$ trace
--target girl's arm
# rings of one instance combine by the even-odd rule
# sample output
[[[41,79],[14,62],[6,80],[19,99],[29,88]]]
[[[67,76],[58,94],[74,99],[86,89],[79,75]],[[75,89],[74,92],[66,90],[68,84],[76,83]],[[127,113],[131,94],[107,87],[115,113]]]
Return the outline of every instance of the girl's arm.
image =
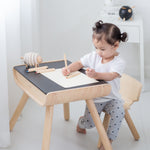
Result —
[[[72,63],[68,66],[68,70],[71,72],[77,71],[81,69],[82,67],[83,69],[83,66],[81,62],[82,61],[79,61]]]
[[[99,79],[107,81],[110,81],[120,76],[117,72],[110,72],[106,73],[108,72],[104,73],[100,73],[96,72],[96,76],[93,78],[98,79]]]
[[[66,76],[70,74],[70,73],[81,69],[82,67],[83,69],[83,66],[81,62],[82,61],[78,61],[76,62],[75,62],[71,64],[66,68],[66,67],[62,69],[62,72],[64,76]]]
[[[89,67],[86,71],[87,76],[88,76],[95,79],[100,80],[110,81],[120,76],[117,72],[107,72],[103,73],[95,72],[95,70],[93,69],[89,69]]]

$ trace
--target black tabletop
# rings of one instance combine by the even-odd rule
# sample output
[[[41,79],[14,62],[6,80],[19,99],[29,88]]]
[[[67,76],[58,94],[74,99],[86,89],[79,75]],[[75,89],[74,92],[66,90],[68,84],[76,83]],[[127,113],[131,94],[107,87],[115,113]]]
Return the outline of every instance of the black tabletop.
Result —
[[[27,72],[26,66],[24,65],[20,65],[22,66],[15,66],[14,69],[20,73],[22,75],[29,81],[38,88],[45,94],[47,94],[51,92],[63,90],[68,89],[79,88],[83,87],[96,85],[101,84],[105,84],[106,82],[102,80],[99,80],[99,82],[90,84],[82,85],[74,87],[69,88],[65,88],[63,87],[51,80],[41,74],[38,74],[34,72]],[[65,65],[63,59],[62,61],[50,62],[48,62],[40,64],[40,66],[48,66],[48,68],[56,68],[54,69],[63,68]],[[80,72],[85,73],[85,71],[86,70],[83,69],[79,70]],[[69,64],[72,62],[68,61],[66,62]]]

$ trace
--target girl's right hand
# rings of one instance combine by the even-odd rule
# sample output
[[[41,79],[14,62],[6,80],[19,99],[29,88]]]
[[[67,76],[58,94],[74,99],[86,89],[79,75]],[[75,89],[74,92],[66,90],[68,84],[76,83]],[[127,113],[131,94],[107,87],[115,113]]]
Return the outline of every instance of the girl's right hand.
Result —
[[[65,77],[66,76],[70,74],[70,70],[67,68],[62,68],[62,73]]]

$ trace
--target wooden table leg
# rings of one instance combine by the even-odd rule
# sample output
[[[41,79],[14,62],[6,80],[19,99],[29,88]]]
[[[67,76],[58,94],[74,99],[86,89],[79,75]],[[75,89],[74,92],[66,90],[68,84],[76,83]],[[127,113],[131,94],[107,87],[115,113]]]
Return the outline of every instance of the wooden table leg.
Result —
[[[46,108],[45,119],[44,128],[43,139],[42,146],[42,150],[49,150],[50,143],[51,133],[52,126],[53,112],[54,106],[47,106]]]
[[[104,120],[103,121],[103,125],[106,132],[107,132],[107,131],[109,124],[110,119],[110,115],[105,112]],[[99,136],[99,139],[97,147],[100,148],[102,143],[101,142],[101,138]]]
[[[69,104],[70,103],[65,103],[63,104],[64,108],[64,117],[66,121],[68,121],[70,117]]]
[[[103,145],[105,149],[106,150],[112,150],[112,147],[106,133],[102,123],[98,114],[97,110],[93,101],[94,100],[86,100],[86,103],[91,114],[92,118],[94,122],[100,137],[101,137],[101,140]]]
[[[12,131],[14,126],[15,126],[15,124],[23,109],[29,97],[25,92],[24,92],[20,101],[12,117],[10,121],[10,131]]]

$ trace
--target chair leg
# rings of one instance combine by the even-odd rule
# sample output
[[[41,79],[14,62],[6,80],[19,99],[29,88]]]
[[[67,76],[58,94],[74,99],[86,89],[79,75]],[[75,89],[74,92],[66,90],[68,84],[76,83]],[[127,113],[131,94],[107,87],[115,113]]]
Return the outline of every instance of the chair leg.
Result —
[[[105,114],[103,122],[103,125],[105,129],[105,131],[107,131],[109,124],[110,119],[110,115],[106,113]],[[102,143],[101,140],[100,136],[99,139],[98,143],[97,148],[100,148]]]
[[[138,133],[132,120],[128,111],[129,110],[125,110],[125,119],[130,129],[135,140],[139,140],[140,137]]]
[[[63,104],[64,108],[64,117],[66,121],[68,121],[70,117],[70,115],[69,111],[70,113],[69,108],[69,103],[65,103]]]

